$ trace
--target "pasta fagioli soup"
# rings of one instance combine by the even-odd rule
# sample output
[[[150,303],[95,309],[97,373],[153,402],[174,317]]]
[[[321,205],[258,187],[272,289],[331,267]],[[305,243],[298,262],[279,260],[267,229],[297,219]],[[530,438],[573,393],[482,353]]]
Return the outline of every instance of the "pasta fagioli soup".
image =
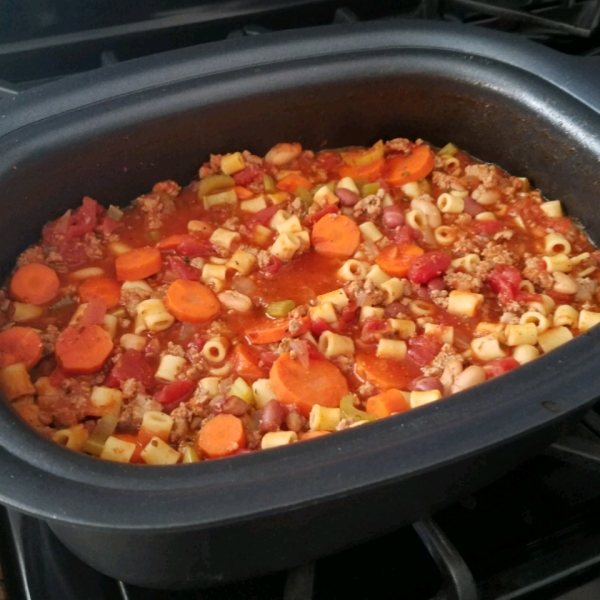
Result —
[[[435,402],[516,368],[561,345],[600,322],[597,282],[600,255],[577,224],[564,215],[560,200],[546,201],[526,180],[476,160],[450,143],[439,151],[423,142],[398,138],[371,146],[313,152],[296,143],[278,143],[263,158],[246,151],[214,156],[199,168],[199,178],[184,188],[174,181],[161,181],[125,209],[102,206],[91,198],[44,227],[40,243],[23,251],[0,297],[0,388],[17,413],[39,433],[72,450],[113,461],[154,465],[196,462],[291,444],[326,435]]]

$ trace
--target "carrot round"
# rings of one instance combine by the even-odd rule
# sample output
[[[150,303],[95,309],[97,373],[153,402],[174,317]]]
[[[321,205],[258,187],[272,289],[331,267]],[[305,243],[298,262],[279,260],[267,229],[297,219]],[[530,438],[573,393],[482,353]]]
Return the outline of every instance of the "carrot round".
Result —
[[[227,456],[233,454],[246,446],[246,435],[242,422],[239,418],[229,414],[219,414],[212,419],[206,422],[201,428],[197,438],[197,448],[206,456],[210,458],[217,458]]]
[[[162,267],[162,260],[160,252],[158,248],[143,247],[131,250],[122,254],[117,257],[115,263],[117,278],[120,281],[127,281],[144,279],[159,272]]]
[[[311,240],[316,252],[323,256],[331,258],[348,258],[354,254],[360,242],[360,231],[355,221],[344,215],[334,214],[327,214],[318,221],[314,226],[312,232]]]
[[[308,190],[312,189],[313,185],[311,181],[301,175],[294,173],[290,173],[284,177],[276,183],[277,188],[293,193],[295,193],[298,188],[302,187]]]
[[[30,304],[39,305],[46,303],[54,299],[58,293],[60,288],[60,283],[57,275],[55,271],[45,265],[38,263],[30,263],[19,268],[12,277],[9,288],[10,294],[13,298],[19,301]]]
[[[410,406],[403,394],[398,389],[392,388],[380,394],[368,398],[366,404],[366,411],[380,418],[386,417],[394,413],[399,413],[408,410]]]
[[[305,333],[310,329],[310,319],[307,317],[298,318],[299,324],[292,334],[290,327],[291,318],[281,318],[273,320],[269,319],[255,326],[245,330],[244,334],[248,341],[253,344],[265,344],[279,342],[285,337],[296,337]]]
[[[303,441],[313,439],[324,436],[330,434],[330,432],[328,431],[308,431],[306,432],[302,432],[298,434],[298,439],[299,441]]]
[[[84,374],[92,374],[98,371],[103,366],[113,349],[113,343],[109,333],[98,325],[94,325],[80,329],[69,326],[58,336],[55,347],[55,353],[58,363],[66,373],[75,375]]]
[[[410,182],[417,181],[427,176],[432,170],[434,166],[434,157],[430,148],[425,145],[415,146],[408,155],[402,155],[389,159],[387,164],[388,170],[387,181],[394,186],[400,186]]]
[[[220,309],[220,303],[218,299],[210,289],[199,282],[182,279],[178,279],[169,286],[166,295],[166,306],[176,319],[183,322],[196,323],[206,322],[214,317]]]
[[[239,343],[234,348],[231,355],[231,360],[234,372],[244,379],[251,382],[264,377],[265,373],[259,365],[259,358],[256,353],[256,350],[245,344]]]
[[[339,173],[340,177],[350,177],[355,180],[362,179],[366,179],[370,181],[373,181],[381,177],[385,164],[384,159],[380,159],[362,166],[355,166],[345,165],[340,168]]]
[[[349,392],[346,379],[334,364],[323,358],[310,358],[307,366],[303,365],[301,361],[292,359],[289,353],[284,353],[274,363],[270,372],[270,383],[273,391],[281,403],[295,404],[303,416],[308,417],[314,404],[332,408],[339,407],[341,398]]]
[[[40,359],[42,355],[42,342],[38,333],[33,328],[16,326],[0,332],[0,368],[2,368],[17,363],[24,363],[27,369],[31,369]]]
[[[406,388],[409,382],[420,374],[418,367],[408,365],[403,361],[393,359],[378,357],[372,354],[361,353],[356,355],[355,362],[356,373],[359,378],[372,384],[384,391],[393,388]]]
[[[81,302],[88,302],[94,298],[101,298],[106,304],[107,308],[111,308],[119,302],[121,290],[121,287],[117,281],[108,277],[93,277],[83,282],[79,287],[78,292]]]
[[[162,251],[174,250],[183,242],[188,240],[193,237],[189,234],[186,233],[182,234],[174,234],[166,237],[160,240],[157,244],[157,248]]]
[[[420,247],[413,244],[390,244],[383,249],[376,259],[376,262],[379,266],[386,274],[397,277],[405,277],[414,261],[420,256],[424,254],[424,250]]]

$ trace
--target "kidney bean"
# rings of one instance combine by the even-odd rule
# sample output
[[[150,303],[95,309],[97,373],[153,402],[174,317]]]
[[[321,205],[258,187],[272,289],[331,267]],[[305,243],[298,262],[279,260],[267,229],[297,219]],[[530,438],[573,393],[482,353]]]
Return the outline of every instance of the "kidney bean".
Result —
[[[246,402],[241,398],[235,395],[229,395],[226,399],[221,408],[221,412],[239,417],[243,416],[247,412],[248,406]]]
[[[479,214],[487,210],[471,197],[468,196],[464,198],[464,212],[474,217]]]
[[[271,399],[264,407],[260,423],[260,428],[262,432],[271,432],[279,430],[284,419],[285,415],[285,411],[281,404],[275,399]]]
[[[401,207],[395,205],[384,208],[382,216],[382,222],[384,226],[390,229],[395,229],[405,224],[405,217],[404,212]]]
[[[427,282],[427,288],[431,291],[439,291],[443,290],[447,287],[446,286],[442,277],[436,277]]]
[[[344,206],[349,207],[356,205],[360,198],[356,193],[350,190],[343,188],[337,188],[334,193],[340,199],[340,204]]]
[[[415,379],[409,383],[409,390],[420,391],[428,391],[437,389],[443,394],[444,390],[443,385],[439,379],[434,377],[427,377],[423,376]]]
[[[427,301],[430,300],[430,294],[428,289],[425,285],[421,285],[417,291],[417,296],[419,299]]]
[[[404,307],[401,302],[393,302],[387,306],[386,305],[385,312],[385,316],[388,317],[395,318],[399,314],[404,312]]]

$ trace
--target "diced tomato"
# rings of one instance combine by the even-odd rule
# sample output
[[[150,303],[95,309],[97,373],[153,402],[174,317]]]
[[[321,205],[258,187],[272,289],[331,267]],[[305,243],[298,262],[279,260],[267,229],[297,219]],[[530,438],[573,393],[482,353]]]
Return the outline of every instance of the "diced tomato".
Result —
[[[49,246],[56,247],[60,240],[63,239],[66,234],[71,218],[72,211],[69,210],[61,217],[45,225],[42,230],[42,238],[44,245]]]
[[[239,186],[246,186],[251,183],[255,181],[257,182],[262,180],[264,173],[258,166],[254,165],[248,165],[242,170],[232,175],[236,185]]]
[[[491,288],[498,296],[498,301],[504,305],[516,299],[519,292],[519,286],[522,278],[519,270],[514,267],[506,265],[497,265],[491,273],[488,280]]]
[[[196,386],[197,385],[193,382],[185,380],[175,381],[167,385],[154,394],[154,399],[164,405],[168,405],[176,403],[184,402],[190,397]]]
[[[176,254],[190,258],[201,257],[208,257],[214,255],[214,246],[207,240],[200,239],[190,236],[177,245]]]
[[[83,200],[82,206],[73,213],[66,234],[68,238],[80,237],[87,233],[92,232],[96,226],[98,217],[102,211],[102,207],[93,199],[86,196]]]
[[[503,374],[521,365],[517,360],[512,357],[506,357],[493,360],[484,365],[483,368],[486,373],[487,379],[493,378]]]
[[[303,221],[303,225],[306,227],[312,227],[316,223],[324,216],[328,214],[333,214],[339,212],[339,207],[335,204],[329,204],[322,209],[318,211],[308,215]]]
[[[506,227],[503,222],[495,220],[473,220],[471,223],[471,227],[475,233],[479,234],[492,235],[500,231]]]
[[[440,351],[442,346],[441,340],[437,336],[424,334],[413,337],[407,342],[408,348],[408,355],[420,366],[424,366],[432,362]]]
[[[270,351],[260,352],[260,361],[266,369],[270,369],[274,362],[278,359],[279,355],[276,353]]]
[[[52,372],[49,377],[50,384],[54,387],[58,388],[67,378],[65,373],[57,366]]]
[[[200,271],[188,265],[179,257],[169,256],[167,259],[168,266],[179,278],[198,281],[200,275]]]
[[[127,349],[119,358],[105,380],[104,385],[111,387],[117,387],[126,380],[133,379],[142,383],[147,389],[154,383],[154,376],[153,371],[141,352],[131,349]]]
[[[562,293],[551,290],[547,290],[545,293],[549,296],[555,301],[557,305],[565,304],[569,304],[573,302],[573,294],[568,294]]]
[[[318,318],[313,321],[311,321],[310,330],[312,334],[316,336],[320,336],[323,332],[328,331],[333,332],[334,330],[330,323],[321,318]]]
[[[260,223],[260,224],[264,225],[268,224],[271,219],[280,209],[279,205],[272,205],[256,213],[251,217],[250,222]]]
[[[93,325],[97,325],[102,324],[107,311],[107,304],[102,298],[94,297],[89,300],[79,323],[83,327],[89,327]]]
[[[558,233],[565,235],[573,229],[573,224],[571,220],[567,217],[549,218],[549,226],[553,229]]]
[[[348,305],[342,309],[340,316],[342,321],[346,323],[350,322],[354,319],[359,308],[358,304],[354,301],[351,301]]]
[[[103,236],[107,236],[113,233],[122,225],[120,222],[115,220],[108,216],[104,216],[98,225],[96,226],[95,231]]]
[[[335,171],[336,172],[344,163],[341,157],[338,153],[328,152],[321,152],[316,157],[319,167],[329,172]]]
[[[381,333],[387,326],[386,322],[380,319],[379,319],[369,317],[364,320],[360,336],[361,340],[366,343],[376,343],[381,337]]]
[[[439,251],[430,251],[417,258],[412,264],[408,272],[407,276],[410,281],[421,284],[426,283],[432,279],[439,276],[447,270],[451,262],[451,257],[446,253]]]
[[[272,276],[276,274],[280,270],[283,265],[283,261],[277,257],[273,255],[269,256],[269,262],[265,266],[260,269],[260,272],[267,276]]]

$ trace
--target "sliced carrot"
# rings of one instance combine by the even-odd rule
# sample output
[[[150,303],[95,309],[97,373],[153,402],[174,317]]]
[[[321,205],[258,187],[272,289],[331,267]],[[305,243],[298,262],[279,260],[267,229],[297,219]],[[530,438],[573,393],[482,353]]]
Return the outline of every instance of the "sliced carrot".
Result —
[[[356,166],[345,165],[340,168],[339,173],[340,177],[350,177],[355,180],[360,179],[366,179],[370,181],[373,181],[380,178],[383,172],[385,165],[385,161],[383,158],[362,166]]]
[[[229,414],[219,414],[212,419],[206,422],[201,428],[196,441],[198,449],[206,456],[210,458],[217,458],[227,456],[235,453],[246,446],[246,435],[242,421],[239,418]]]
[[[390,244],[384,248],[376,258],[376,262],[383,271],[390,276],[401,277],[405,277],[414,261],[420,256],[424,254],[424,250],[420,247],[413,244]]]
[[[213,318],[218,312],[220,308],[220,303],[218,299],[215,295],[209,288],[198,282],[184,279],[176,279],[169,287],[166,294],[166,306],[176,319],[183,322],[196,323],[206,322]]]
[[[162,259],[158,248],[143,247],[131,250],[120,255],[116,259],[115,263],[117,278],[120,281],[127,281],[144,279],[159,272],[162,267]]]
[[[265,376],[264,370],[259,365],[259,359],[255,351],[248,344],[239,343],[234,348],[231,355],[231,359],[234,372],[245,380],[252,382]]]
[[[0,332],[0,368],[2,368],[17,363],[24,363],[27,369],[30,369],[38,363],[42,355],[42,342],[38,333],[33,328],[16,326]]]
[[[121,285],[115,280],[108,277],[94,277],[83,282],[79,287],[78,292],[81,302],[88,302],[94,298],[100,298],[106,303],[106,307],[110,308],[116,305],[120,301]]]
[[[273,391],[281,403],[295,404],[303,416],[308,417],[312,408],[316,404],[329,408],[339,407],[340,401],[343,396],[349,393],[346,379],[337,367],[327,359],[318,357],[310,358],[307,367],[300,360],[293,360],[289,353],[284,353],[274,363],[270,372],[270,383]]]
[[[366,404],[366,411],[380,418],[386,417],[394,413],[399,413],[408,410],[410,406],[402,392],[394,388],[392,388],[380,394],[368,398]]]
[[[193,237],[188,234],[174,234],[164,238],[158,242],[156,247],[161,251],[175,250],[182,242],[186,241]]]
[[[368,382],[382,390],[388,390],[392,388],[405,389],[410,381],[421,374],[418,366],[411,362],[379,357],[372,354],[360,353],[355,356],[355,367],[357,376],[362,380]]]
[[[299,441],[303,441],[313,439],[324,436],[330,434],[330,432],[328,431],[308,431],[306,432],[302,432],[298,434],[298,439]]]
[[[251,198],[256,195],[255,194],[255,193],[248,189],[242,186],[234,186],[234,190],[238,199],[242,200]]]
[[[290,173],[284,177],[275,184],[280,189],[290,192],[295,193],[298,188],[302,187],[308,190],[312,189],[313,185],[311,181],[299,174],[295,173]]]
[[[113,342],[108,332],[98,325],[93,325],[79,329],[69,326],[58,336],[55,347],[55,353],[58,363],[66,373],[75,375],[82,374],[92,374],[100,370],[112,352]]]
[[[331,258],[348,258],[353,255],[360,243],[360,231],[355,221],[345,215],[333,214],[327,214],[318,221],[314,226],[312,231],[311,240],[316,252],[323,256]]]
[[[30,263],[19,268],[12,277],[9,288],[10,294],[13,298],[19,301],[30,304],[39,305],[46,303],[54,299],[58,293],[60,288],[60,283],[57,275],[55,271],[45,265],[38,263]]]
[[[307,317],[302,317],[296,320],[300,322],[297,330],[295,327],[293,334],[290,330],[290,326],[291,318],[267,319],[255,326],[245,330],[244,334],[247,340],[253,344],[267,344],[281,341],[285,337],[296,337],[308,331],[310,327],[310,319]]]
[[[122,433],[117,434],[113,433],[112,436],[123,441],[135,444],[136,448],[129,462],[132,463],[145,463],[141,457],[141,453],[144,448],[144,446],[138,438],[138,437],[132,434]]]
[[[394,186],[400,186],[410,182],[417,181],[427,176],[432,170],[434,166],[434,156],[430,148],[425,145],[415,146],[408,155],[402,155],[389,159],[387,165],[388,170],[387,181]]]

